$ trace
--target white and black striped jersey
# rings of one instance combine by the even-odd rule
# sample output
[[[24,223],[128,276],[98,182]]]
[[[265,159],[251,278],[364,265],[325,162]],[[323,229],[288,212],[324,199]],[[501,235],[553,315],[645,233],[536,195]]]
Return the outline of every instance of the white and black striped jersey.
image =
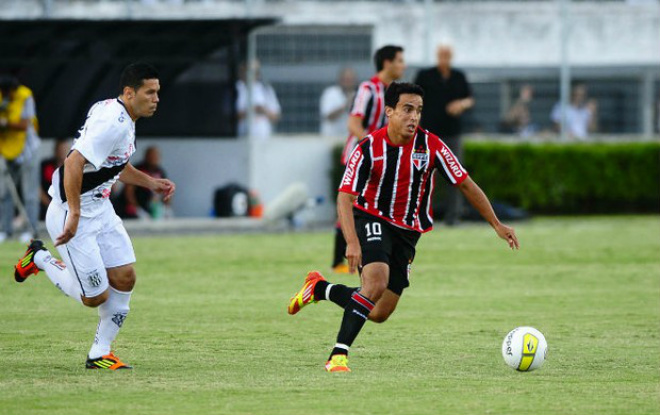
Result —
[[[72,146],[71,151],[77,150],[87,161],[84,167],[81,194],[81,216],[91,217],[99,213],[103,203],[108,203],[112,185],[117,181],[121,172],[125,167],[135,150],[135,123],[131,118],[123,102],[118,99],[109,99],[95,103],[90,109],[86,120]],[[49,192],[54,201],[60,202],[67,210],[66,197],[63,180],[66,174],[65,168],[62,166],[54,172]]]

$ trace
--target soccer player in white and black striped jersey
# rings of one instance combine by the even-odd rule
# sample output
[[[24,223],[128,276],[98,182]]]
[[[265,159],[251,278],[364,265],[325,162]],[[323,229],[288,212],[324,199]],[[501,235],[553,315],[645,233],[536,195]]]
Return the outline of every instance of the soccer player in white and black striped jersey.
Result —
[[[54,285],[66,295],[88,307],[98,307],[99,321],[94,340],[85,364],[88,369],[131,369],[111,351],[111,345],[128,315],[130,300],[136,277],[133,265],[136,260],[130,238],[109,200],[112,185],[117,181],[143,187],[164,195],[164,201],[174,195],[175,185],[170,180],[153,178],[133,167],[129,160],[135,149],[135,123],[137,119],[152,116],[158,107],[160,87],[157,70],[147,63],[136,63],[126,67],[121,76],[119,97],[98,102],[92,106],[64,163],[54,174],[49,193],[52,197],[46,216],[47,229],[63,261],[54,258],[39,239],[32,241],[23,257],[15,267],[15,278],[18,283],[43,270]]]
[[[347,242],[346,254],[351,270],[361,269],[361,288],[353,288],[330,283],[317,271],[309,272],[301,289],[289,302],[288,313],[295,314],[307,304],[327,299],[345,309],[337,339],[326,365],[326,370],[332,372],[348,371],[348,351],[367,319],[380,323],[386,321],[395,310],[403,290],[409,286],[410,271],[415,255],[415,246],[421,234],[431,230],[433,223],[431,200],[436,172],[451,184],[458,187],[467,199],[493,228],[498,236],[506,241],[511,249],[518,249],[519,245],[514,229],[503,224],[497,218],[487,197],[440,138],[419,127],[424,93],[420,86],[408,83],[393,83],[386,92],[385,102],[389,125],[365,137],[350,155],[339,191],[337,206],[341,227]]]

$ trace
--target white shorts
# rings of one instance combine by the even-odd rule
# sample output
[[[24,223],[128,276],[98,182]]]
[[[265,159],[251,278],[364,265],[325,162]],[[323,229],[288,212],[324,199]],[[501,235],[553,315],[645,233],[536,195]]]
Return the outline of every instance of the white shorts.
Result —
[[[93,217],[80,217],[78,228],[75,236],[66,244],[57,247],[60,255],[73,277],[77,278],[82,289],[83,296],[88,298],[98,296],[107,290],[109,285],[106,269],[131,264],[136,261],[132,244],[120,218],[116,214],[110,202],[106,201],[100,214]],[[59,203],[51,202],[46,215],[46,224],[50,237],[54,241],[62,234],[68,213]]]

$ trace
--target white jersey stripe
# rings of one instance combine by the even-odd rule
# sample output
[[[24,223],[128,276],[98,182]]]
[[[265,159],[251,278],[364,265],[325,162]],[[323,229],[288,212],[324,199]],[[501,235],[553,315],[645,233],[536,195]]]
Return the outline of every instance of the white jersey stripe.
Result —
[[[395,172],[395,179],[393,187],[393,192],[392,199],[390,205],[390,217],[394,220],[394,215],[395,201],[396,201],[399,172],[401,161],[401,153],[404,147],[399,147],[398,149],[397,162]]]
[[[381,144],[383,147],[383,162],[382,160],[383,165],[382,174],[381,172],[379,183],[377,190],[376,196],[374,200],[375,205],[374,208],[378,208],[378,199],[379,201],[382,186],[384,177],[385,177],[387,168],[387,145],[384,139],[382,139]],[[383,214],[379,209],[379,213],[382,217]]]
[[[437,157],[446,173],[447,177],[448,177],[452,184],[456,184],[456,181],[449,169],[445,161],[444,156],[443,158],[439,152],[440,151],[436,151],[436,157]]]

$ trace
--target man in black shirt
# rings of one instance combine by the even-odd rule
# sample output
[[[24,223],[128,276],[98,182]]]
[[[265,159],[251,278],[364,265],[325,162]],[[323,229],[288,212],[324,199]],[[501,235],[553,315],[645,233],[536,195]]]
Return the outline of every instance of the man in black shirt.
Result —
[[[420,70],[414,82],[423,88],[425,93],[423,112],[420,125],[441,138],[459,159],[463,158],[460,135],[461,131],[461,125],[460,118],[463,113],[474,106],[474,102],[471,89],[463,72],[451,67],[452,50],[449,46],[440,45],[437,52],[438,66]],[[460,217],[462,200],[458,191],[451,186],[447,186],[445,199],[446,205],[445,219],[447,224],[452,225],[456,224]]]

